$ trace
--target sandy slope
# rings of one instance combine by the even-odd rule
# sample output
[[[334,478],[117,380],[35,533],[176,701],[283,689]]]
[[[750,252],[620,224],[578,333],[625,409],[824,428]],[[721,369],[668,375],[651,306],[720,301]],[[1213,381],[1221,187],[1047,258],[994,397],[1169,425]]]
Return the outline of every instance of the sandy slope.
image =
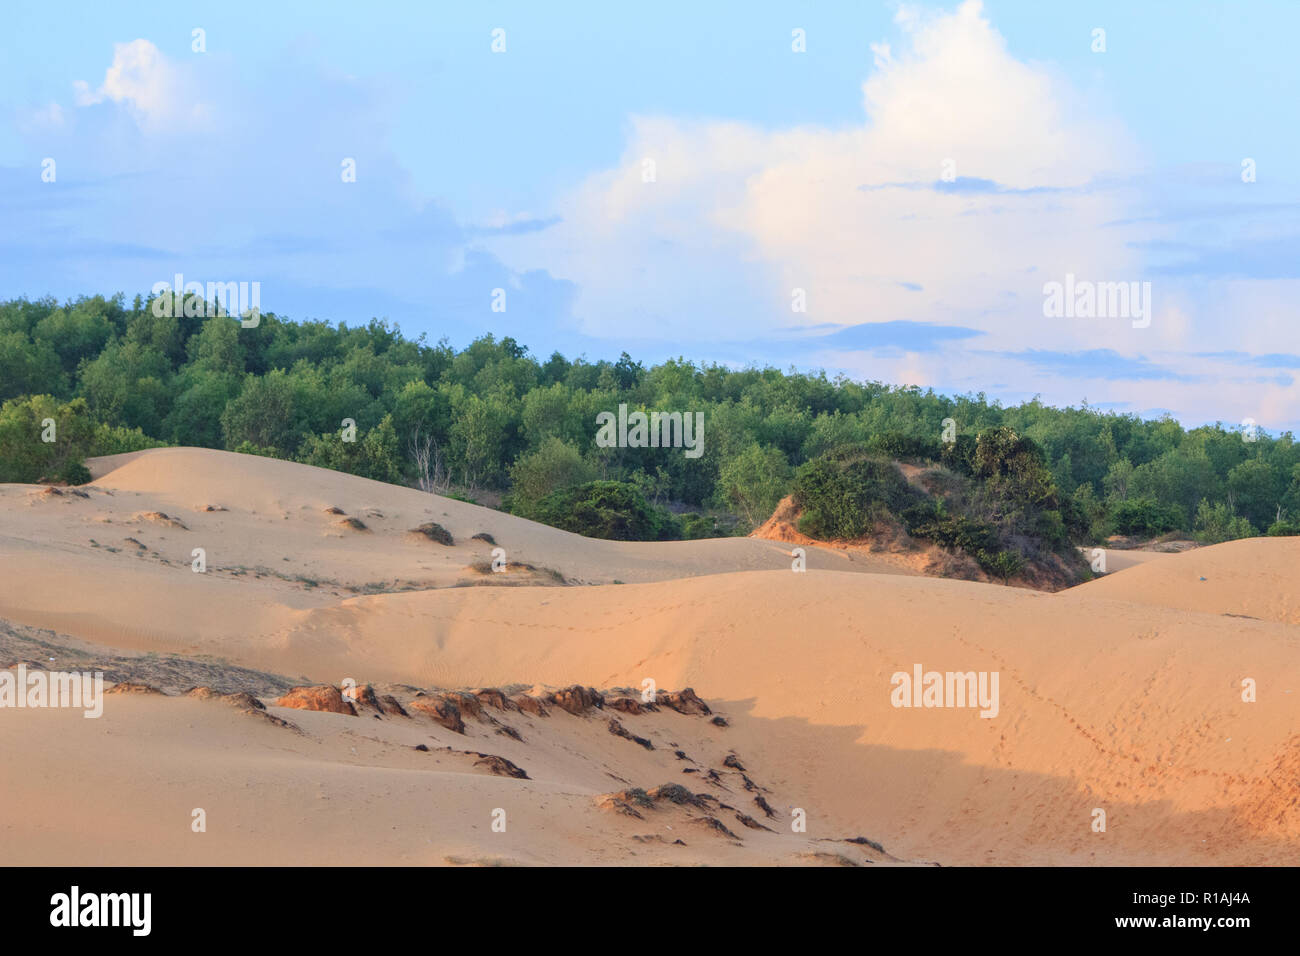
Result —
[[[507,563],[555,570],[570,582],[603,583],[665,580],[681,576],[790,567],[789,547],[772,542],[734,538],[684,542],[636,543],[592,540],[464,502],[303,465],[206,449],[170,448],[90,460],[96,480],[83,489],[90,497],[44,495],[40,486],[0,485],[0,506],[6,517],[0,529],[0,554],[56,549],[66,553],[100,553],[107,547],[140,550],[128,537],[146,546],[149,557],[189,566],[193,547],[206,549],[210,571],[226,575],[238,569],[296,581],[300,577],[354,588],[406,586],[441,587],[480,578],[468,569],[476,561],[491,561],[493,545],[472,536],[486,532],[504,549]],[[887,572],[894,570],[887,562],[849,557],[829,549],[808,549],[808,567]],[[436,522],[453,534],[455,545],[449,548],[405,533],[426,522]],[[146,516],[157,511],[179,520],[185,530]],[[369,532],[344,527],[347,517],[361,520]]]
[[[1300,849],[1300,647],[1297,542],[1265,538],[1159,557],[1058,594],[895,574],[833,572],[867,567],[809,549],[809,573],[792,574],[782,549],[756,539],[644,545],[591,541],[465,504],[298,465],[182,448],[143,453],[97,479],[87,498],[44,496],[29,486],[0,486],[0,618],[44,627],[120,649],[209,655],[311,681],[369,680],[452,687],[513,683],[692,686],[732,722],[695,746],[734,749],[788,809],[806,809],[809,831],[689,850],[717,862],[799,862],[809,840],[867,834],[902,859],[962,863],[1294,863]],[[134,860],[190,851],[190,833],[166,799],[224,801],[230,848],[187,859],[337,859],[321,842],[350,844],[361,861],[432,862],[484,856],[530,862],[688,862],[635,841],[624,821],[590,808],[601,784],[573,766],[574,754],[602,754],[604,725],[553,748],[518,751],[534,782],[407,767],[378,742],[373,753],[315,725],[357,719],[312,714],[309,740],[259,727],[187,700],[118,698],[100,722],[44,712],[0,711],[0,735],[34,773],[0,788],[0,813],[7,822],[26,812],[39,826],[4,830],[10,854],[34,862],[75,807],[88,816],[66,855],[94,854],[95,839]],[[986,720],[969,709],[893,708],[889,677],[918,663],[927,669],[999,672],[1000,713]],[[569,579],[629,584],[579,587],[435,587],[468,579],[467,564],[490,549],[461,542],[486,530],[517,560],[557,569]],[[506,793],[525,820],[506,842],[480,822]],[[456,536],[454,549],[406,539],[405,528],[436,519]],[[662,783],[659,765],[636,766],[623,751],[613,772],[642,787]],[[346,584],[384,579],[423,582],[420,589],[358,596]],[[322,511],[332,505],[363,518],[373,532],[343,534]],[[141,554],[89,547],[127,536],[146,544]],[[152,511],[181,517],[189,531],[129,517]],[[207,546],[213,571],[192,574],[188,554]],[[267,574],[222,572],[226,552]],[[311,589],[293,579],[300,573],[341,582]],[[1242,678],[1258,681],[1258,702],[1241,701]],[[1093,809],[1107,810],[1107,832],[1092,832]],[[87,804],[81,781],[93,781],[98,803]]]
[[[787,863],[892,862],[889,856],[837,839],[747,829],[720,813],[735,836],[711,832],[694,822],[701,814],[674,808],[647,810],[636,820],[600,808],[597,796],[629,786],[631,777],[650,785],[683,780],[681,766],[719,766],[729,749],[705,720],[674,714],[620,718],[632,731],[649,734],[658,746],[652,752],[607,733],[606,720],[554,711],[548,718],[510,715],[525,741],[508,741],[471,721],[467,738],[417,718],[366,718],[271,707],[271,713],[293,722],[299,731],[279,728],[215,702],[187,698],[113,697],[103,719],[89,721],[70,711],[15,711],[0,723],[0,739],[7,753],[23,753],[23,771],[0,788],[0,865],[70,864],[146,865],[164,862],[202,865],[527,864],[579,862],[594,864]],[[490,751],[518,763],[530,779],[495,776],[476,766],[465,750]],[[713,791],[765,820],[738,782],[740,773],[727,771],[728,788]],[[691,762],[675,758],[668,739],[691,752]],[[206,814],[204,833],[192,830],[196,807]],[[491,829],[496,810],[505,811],[505,832]]]
[[[1075,596],[1089,600],[1101,598],[1222,614],[1229,614],[1300,625],[1300,537],[1245,539],[1176,554],[1155,555],[1155,560],[1140,561],[1126,574],[1101,578],[1075,590]],[[1135,552],[1109,551],[1107,567],[1117,567],[1115,562]]]

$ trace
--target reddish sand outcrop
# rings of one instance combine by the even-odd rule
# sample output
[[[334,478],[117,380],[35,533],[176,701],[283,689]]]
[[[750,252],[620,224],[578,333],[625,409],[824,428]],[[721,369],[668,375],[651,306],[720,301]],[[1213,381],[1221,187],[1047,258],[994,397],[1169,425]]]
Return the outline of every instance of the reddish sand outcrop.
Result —
[[[351,702],[344,699],[339,688],[332,685],[313,685],[293,688],[275,702],[276,706],[305,710],[327,712],[355,716],[357,712]]]
[[[540,697],[527,694],[519,694],[510,699],[522,712],[541,717],[549,717],[549,712],[545,706],[545,702]]]
[[[503,711],[517,711],[521,708],[497,688],[484,688],[470,691],[482,704]]]
[[[265,710],[265,705],[257,698],[246,692],[223,693],[206,686],[197,686],[186,692],[185,696],[206,700],[216,700],[241,709]]]
[[[578,685],[573,686],[556,691],[549,696],[548,700],[561,709],[575,715],[580,715],[593,708],[604,708],[604,695],[592,688]]]
[[[440,725],[459,734],[465,734],[465,724],[458,706],[441,695],[428,695],[415,698],[408,705],[408,709],[412,712],[427,716]]]
[[[692,688],[688,687],[679,692],[661,692],[656,695],[656,702],[680,713],[690,715],[711,715],[712,711],[706,703],[698,697]]]
[[[343,697],[351,701],[356,708],[364,707],[386,715],[399,716],[409,716],[405,710],[394,696],[388,694],[378,695],[373,686],[369,684],[363,684],[343,691]]]

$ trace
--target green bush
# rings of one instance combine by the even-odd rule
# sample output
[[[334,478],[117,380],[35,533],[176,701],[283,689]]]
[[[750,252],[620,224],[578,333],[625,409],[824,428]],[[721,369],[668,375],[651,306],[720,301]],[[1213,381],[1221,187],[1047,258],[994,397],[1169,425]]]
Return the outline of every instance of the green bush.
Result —
[[[872,451],[896,459],[919,460],[939,460],[941,455],[941,448],[939,443],[898,432],[884,432],[871,436],[866,445]]]
[[[1004,584],[1023,570],[1024,562],[1021,557],[1013,552],[1004,550],[991,554],[987,552],[981,552],[975,556],[977,560],[985,571],[997,577],[1001,578]]]
[[[686,539],[702,539],[726,536],[724,532],[718,527],[716,520],[712,516],[695,513],[687,513],[680,516],[681,530],[681,538]]]
[[[916,501],[921,494],[911,487],[894,462],[863,456],[861,448],[836,450],[805,464],[797,472],[794,487],[794,499],[802,514],[799,525],[802,532],[821,539],[857,538],[871,530],[877,521],[900,512]]]
[[[1291,536],[1300,535],[1300,521],[1288,520],[1283,519],[1276,521],[1269,526],[1266,532],[1268,536]]]
[[[1185,527],[1186,517],[1180,506],[1175,504],[1163,505],[1150,498],[1124,500],[1116,503],[1111,513],[1112,526],[1118,534],[1145,537],[1155,536]]]
[[[1062,495],[1059,512],[1066,541],[1083,541],[1091,538],[1093,522],[1093,513],[1096,508],[1096,501],[1089,495],[1082,500],[1074,496]],[[1090,486],[1083,486],[1090,492]]]
[[[968,435],[958,435],[953,442],[944,442],[941,447],[938,459],[944,466],[957,473],[971,478],[975,472],[975,461],[976,439]]]
[[[585,461],[575,445],[556,436],[550,436],[542,441],[538,448],[519,457],[509,471],[512,487],[512,497],[526,510],[546,496],[569,487],[595,480],[595,469]]]
[[[1025,564],[1023,556],[1011,549],[1004,546],[994,526],[966,515],[949,513],[942,500],[926,500],[905,509],[900,516],[909,534],[915,537],[931,541],[948,551],[962,551],[970,555],[984,571],[1005,581],[1021,572]]]
[[[151,438],[138,428],[129,428],[101,423],[96,428],[90,442],[90,456],[102,456],[119,454],[166,446],[165,442]]]
[[[756,442],[721,466],[718,482],[719,493],[725,504],[741,515],[752,529],[770,517],[789,487],[791,471],[784,453],[778,447],[763,448]]]
[[[84,468],[84,458],[90,453],[95,431],[86,401],[80,397],[63,404],[47,394],[25,399],[13,399],[0,405],[0,481],[30,483],[45,481],[65,481],[71,484],[88,482],[89,475]]]
[[[683,528],[675,515],[650,505],[635,486],[624,482],[597,480],[556,492],[538,501],[528,516],[546,524],[589,537],[619,540],[642,541],[680,539]]]
[[[942,502],[930,500],[914,505],[904,510],[900,516],[909,534],[915,537],[930,540],[949,550],[962,550],[976,557],[983,552],[995,553],[1001,549],[996,529],[991,524],[973,519],[966,515],[949,513]]]
[[[400,452],[397,437],[390,414],[375,427],[366,431],[358,440],[345,442],[340,432],[336,432],[307,436],[296,459],[302,463],[345,472],[383,482],[398,483],[402,480],[403,459]]]
[[[1208,500],[1202,499],[1198,507],[1195,522],[1197,540],[1208,545],[1253,536],[1256,532],[1248,519],[1237,515],[1227,504],[1221,502],[1211,505]]]
[[[274,448],[257,445],[250,441],[244,440],[230,450],[234,453],[239,454],[249,455],[272,458],[281,458],[280,454]]]
[[[998,427],[981,433],[976,442],[974,461],[974,475],[984,481],[991,492],[1005,499],[1020,503],[1051,508],[1056,507],[1056,490],[1053,477],[1040,447],[1030,439],[1019,435],[1009,427]]]

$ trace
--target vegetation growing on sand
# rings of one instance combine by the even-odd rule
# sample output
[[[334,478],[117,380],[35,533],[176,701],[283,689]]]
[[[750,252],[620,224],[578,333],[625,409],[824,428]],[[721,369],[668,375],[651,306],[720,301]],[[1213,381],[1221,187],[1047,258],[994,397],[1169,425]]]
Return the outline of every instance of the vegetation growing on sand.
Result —
[[[663,537],[748,533],[793,489],[824,485],[811,521],[828,533],[852,533],[880,507],[903,519],[938,540],[975,544],[983,521],[1003,543],[1029,537],[1056,551],[1063,541],[1094,542],[1112,536],[1195,535],[1205,541],[1300,530],[1300,451],[1289,434],[1248,436],[1218,425],[1185,430],[1173,419],[1147,420],[1088,407],[1057,409],[1032,401],[1006,408],[979,395],[948,397],[926,390],[767,368],[734,369],[673,359],[648,368],[625,353],[615,361],[534,357],[515,339],[484,336],[461,349],[404,338],[394,325],[377,320],[355,328],[318,321],[293,322],[267,312],[255,328],[196,308],[174,308],[161,317],[139,296],[130,304],[120,297],[0,302],[0,481],[86,481],[84,458],[163,445],[195,445],[290,459],[472,500],[498,500],[517,513],[591,534]],[[622,405],[634,410],[702,411],[707,425],[702,456],[688,459],[679,448],[604,448],[596,445],[596,415]],[[881,461],[935,462],[965,481],[957,497],[971,502],[939,514],[896,499],[903,492]],[[355,442],[341,440],[344,419],[356,422]],[[833,457],[845,448],[871,452],[852,461]],[[946,418],[953,420],[953,442],[940,441]],[[57,440],[40,440],[51,419]]]
[[[884,532],[904,531],[912,538],[931,541],[945,550],[967,553],[988,575],[1007,581],[1029,565],[1050,564],[1056,575],[1070,581],[1083,575],[1083,566],[1061,514],[1059,496],[1039,447],[1004,427],[980,435],[963,470],[954,471],[941,464],[942,448],[910,448],[913,461],[927,460],[936,467],[919,473],[917,483],[909,482],[898,465],[876,449],[898,444],[891,439],[881,443],[840,447],[802,465],[795,479],[793,498],[800,512],[799,531],[821,539],[851,539]]]

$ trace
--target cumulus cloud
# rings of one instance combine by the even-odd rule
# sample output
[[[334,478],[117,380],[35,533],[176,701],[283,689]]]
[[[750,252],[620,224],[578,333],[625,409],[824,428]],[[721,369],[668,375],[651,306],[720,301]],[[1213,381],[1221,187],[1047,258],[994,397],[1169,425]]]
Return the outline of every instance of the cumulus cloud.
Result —
[[[1298,355],[1295,199],[1265,182],[1242,186],[1235,165],[1155,170],[1129,129],[1075,91],[1050,65],[1018,60],[977,1],[947,12],[901,8],[889,37],[863,37],[858,114],[844,124],[778,128],[714,118],[650,115],[629,117],[622,156],[546,203],[465,224],[417,188],[391,138],[401,91],[382,79],[350,76],[292,51],[251,80],[220,53],[171,59],[144,38],[118,44],[100,80],[79,84],[75,101],[27,113],[19,127],[37,157],[59,157],[61,189],[47,190],[33,177],[1,201],[7,209],[45,209],[40,230],[0,257],[0,279],[25,276],[24,256],[55,260],[78,288],[144,288],[178,270],[262,279],[266,296],[283,295],[323,318],[413,314],[443,330],[446,315],[458,316],[461,329],[512,334],[542,350],[573,340],[602,355],[622,350],[817,365],[863,378],[1065,403],[1081,400],[1139,411],[1171,407],[1188,421],[1252,417],[1262,423],[1296,423],[1300,384],[1277,369],[1251,368],[1223,353]],[[1152,281],[1153,321],[1137,329],[1126,319],[1046,318],[1042,287],[1069,274],[1093,282]],[[495,286],[512,290],[508,314],[488,312],[488,294]],[[203,229],[158,231],[187,210],[203,218]],[[342,159],[356,160],[357,182],[340,182]],[[122,257],[73,255],[77,248],[120,249]]]
[[[583,332],[611,340],[654,335],[677,344],[771,339],[778,330],[808,337],[797,353],[853,375],[947,389],[1048,395],[1057,402],[1077,401],[1085,395],[1140,410],[1179,402],[1190,418],[1230,417],[1249,408],[1280,410],[1296,391],[1278,382],[1224,380],[1224,389],[1205,390],[1216,370],[1200,365],[1161,382],[1124,375],[1157,351],[1202,347],[1237,334],[1220,319],[1258,301],[1279,304],[1284,289],[1207,290],[1152,267],[1146,250],[1175,234],[1177,226],[1145,214],[1151,164],[1131,131],[1081,96],[1048,65],[1018,61],[976,0],[937,14],[906,6],[895,19],[898,36],[870,45],[872,63],[864,63],[860,121],[840,127],[763,128],[749,123],[665,116],[632,116],[621,161],[586,178],[557,202],[558,223],[541,234],[496,237],[489,245],[516,268],[540,266],[576,283],[575,318]],[[1128,319],[1054,319],[1043,316],[1044,284],[1069,274],[1096,282],[1152,282],[1153,322],[1136,329]],[[978,330],[980,339],[934,337],[941,347],[874,347],[870,335],[854,332],[855,344],[825,336],[826,329],[901,322]],[[1295,315],[1293,309],[1255,306],[1251,338],[1274,338]],[[1031,364],[1017,357],[1033,350],[1046,354],[1085,353],[1091,361]],[[1206,312],[1210,299],[1223,311]]]
[[[767,131],[747,124],[635,116],[620,165],[590,177],[560,203],[561,224],[543,242],[502,244],[578,282],[578,318],[592,334],[612,333],[625,323],[630,299],[644,318],[671,332],[698,333],[700,315],[710,315],[709,331],[733,335],[753,326],[846,324],[903,319],[970,322],[977,315],[989,329],[1022,335],[1027,322],[1041,324],[1042,283],[1065,272],[1137,279],[1137,255],[1107,223],[1123,216],[1123,197],[1093,184],[1136,168],[1137,151],[1123,129],[1085,109],[1047,69],[1017,62],[975,1],[949,14],[932,15],[908,8],[897,17],[902,46],[874,45],[875,67],[862,86],[863,121],[844,129],[809,127]],[[1060,346],[1087,337],[1064,325],[1053,340]],[[996,184],[990,189],[951,189],[963,181]],[[791,311],[796,289],[803,290],[807,311]]]
[[[194,85],[187,69],[167,58],[152,42],[142,38],[115,44],[113,59],[101,83],[94,89],[85,81],[74,81],[75,100],[78,106],[85,107],[110,102],[126,107],[142,127],[156,129],[171,124],[191,124],[203,121],[207,113],[207,106],[193,98]]]

